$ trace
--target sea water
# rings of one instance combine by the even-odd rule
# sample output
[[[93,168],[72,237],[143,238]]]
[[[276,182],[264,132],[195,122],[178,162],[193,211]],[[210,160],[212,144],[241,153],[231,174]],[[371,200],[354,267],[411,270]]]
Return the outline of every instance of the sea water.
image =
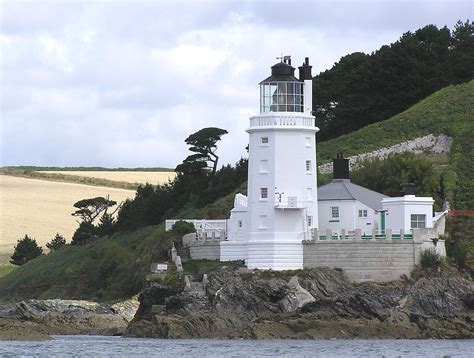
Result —
[[[53,340],[43,341],[0,341],[0,357],[7,357],[108,357],[149,357],[153,356],[178,358],[185,357],[313,357],[447,357],[474,357],[474,340],[335,340],[210,340],[206,339],[196,340],[178,340],[144,339],[98,336],[53,336]]]

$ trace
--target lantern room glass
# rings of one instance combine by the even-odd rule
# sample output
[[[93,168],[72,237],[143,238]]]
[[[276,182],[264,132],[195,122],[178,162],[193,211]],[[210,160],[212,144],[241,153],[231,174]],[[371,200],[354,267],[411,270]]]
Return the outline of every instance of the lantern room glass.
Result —
[[[303,112],[303,83],[294,81],[296,82],[273,82],[265,83],[260,85],[260,113],[269,112]]]

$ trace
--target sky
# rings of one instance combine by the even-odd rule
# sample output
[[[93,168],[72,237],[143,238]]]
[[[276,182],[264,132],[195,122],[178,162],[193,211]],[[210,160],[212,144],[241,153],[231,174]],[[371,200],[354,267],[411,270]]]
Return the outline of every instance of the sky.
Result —
[[[314,75],[331,68],[341,57],[353,52],[371,53],[383,45],[395,42],[404,33],[431,24],[453,28],[457,20],[474,19],[474,1],[211,1],[0,1],[0,165],[139,167],[175,167],[190,153],[184,139],[190,134],[204,127],[220,127],[230,132],[219,143],[220,164],[234,163],[246,154],[248,118],[259,113],[259,82],[270,75],[270,68],[281,54],[291,55],[293,65],[300,65],[308,55]]]

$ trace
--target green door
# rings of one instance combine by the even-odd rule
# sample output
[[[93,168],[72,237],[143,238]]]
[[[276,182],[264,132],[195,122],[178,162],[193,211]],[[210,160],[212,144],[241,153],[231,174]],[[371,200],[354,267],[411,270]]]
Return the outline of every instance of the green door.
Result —
[[[383,212],[380,212],[380,216],[381,230],[381,234],[385,234],[385,211],[381,211]]]

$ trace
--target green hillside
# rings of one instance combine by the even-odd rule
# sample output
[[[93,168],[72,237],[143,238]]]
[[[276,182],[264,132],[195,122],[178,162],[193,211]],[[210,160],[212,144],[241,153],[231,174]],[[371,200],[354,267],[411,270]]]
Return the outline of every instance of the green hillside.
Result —
[[[474,122],[474,80],[464,84],[449,86],[438,91],[407,110],[384,121],[372,124],[353,132],[325,142],[318,143],[318,164],[329,162],[337,152],[343,152],[347,156],[368,152],[429,134],[438,134],[443,133],[453,136],[466,129],[466,125]]]
[[[454,182],[449,183],[452,194],[451,203],[458,209],[474,209],[474,145],[472,138],[474,131],[474,80],[464,84],[449,86],[433,94],[407,110],[387,120],[372,124],[356,131],[325,142],[319,143],[317,148],[318,164],[329,162],[339,152],[343,152],[345,156],[349,156],[364,153],[430,134],[438,135],[443,133],[453,137],[453,144],[448,164],[443,166],[443,170],[450,173],[450,177],[455,178]]]

